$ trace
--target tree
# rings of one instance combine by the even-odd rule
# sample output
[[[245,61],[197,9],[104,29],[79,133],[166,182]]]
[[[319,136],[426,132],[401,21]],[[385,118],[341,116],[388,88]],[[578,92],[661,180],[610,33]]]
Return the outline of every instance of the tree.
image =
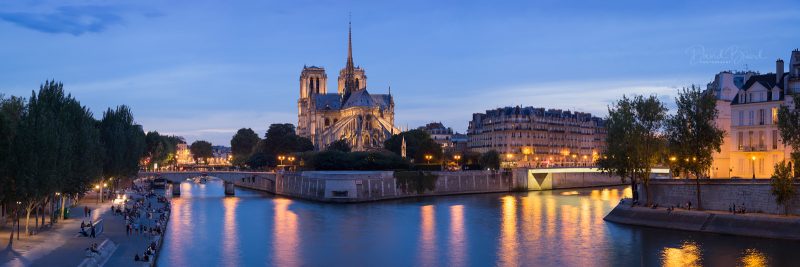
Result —
[[[211,143],[201,140],[199,140],[194,142],[190,145],[189,149],[195,161],[199,163],[198,159],[202,159],[204,163],[208,164],[208,158],[213,157],[213,151]]]
[[[792,176],[792,171],[789,165],[784,160],[775,165],[775,170],[770,182],[771,186],[771,192],[775,197],[776,203],[784,207],[784,214],[788,216],[789,212],[790,204],[795,195],[794,180]]]
[[[277,155],[286,155],[299,152],[311,151],[315,148],[309,139],[296,135],[294,125],[290,124],[272,124],[266,133],[264,139],[259,142],[256,148],[248,161],[248,165],[252,168],[272,167],[277,166]]]
[[[400,155],[401,153],[402,140],[405,139],[406,143],[406,155],[414,160],[414,162],[427,162],[426,155],[431,155],[434,161],[442,160],[442,156],[443,152],[441,146],[432,139],[428,133],[423,130],[416,129],[397,134],[384,141],[384,148],[397,154]]]
[[[231,142],[232,165],[236,166],[240,166],[245,164],[250,155],[252,154],[255,147],[261,139],[259,137],[252,129],[248,128],[240,128],[237,132],[232,138],[230,144]]]
[[[723,139],[724,131],[716,127],[715,121],[718,112],[716,108],[716,99],[711,91],[703,91],[698,87],[693,86],[689,88],[684,88],[676,99],[677,111],[666,120],[666,135],[668,142],[669,153],[676,159],[673,163],[676,170],[694,174],[696,179],[696,186],[697,206],[698,210],[702,210],[701,191],[699,181],[705,172],[709,170],[713,162],[713,152],[719,152]]]
[[[500,167],[500,155],[497,151],[493,150],[487,152],[482,154],[479,160],[480,164],[482,168],[486,168],[494,170],[498,170]]]
[[[327,150],[332,150],[344,152],[346,153],[351,151],[351,148],[349,144],[346,140],[342,139],[330,143],[326,149]]]
[[[13,172],[12,168],[14,168],[13,159],[13,154],[11,148],[18,130],[21,117],[26,108],[24,99],[17,97],[13,97],[6,98],[0,93],[0,203],[10,203],[8,198],[13,192],[10,191],[13,187],[11,176]]]
[[[101,177],[104,153],[97,122],[90,111],[71,96],[64,93],[63,84],[52,81],[48,81],[40,87],[38,94],[34,92],[29,100],[27,108],[21,117],[17,136],[13,145],[14,162],[17,167],[13,174],[14,198],[26,212],[26,232],[28,232],[30,215],[35,208],[45,206],[54,196],[55,191],[72,196],[83,193],[90,188],[91,183]]]
[[[104,114],[100,124],[100,135],[105,151],[105,162],[103,166],[103,176],[106,178],[118,178],[112,181],[117,182],[121,179],[127,179],[136,175],[139,169],[139,162],[145,152],[145,135],[141,126],[134,123],[133,115],[127,106],[122,105],[114,109],[108,109]]]
[[[175,136],[169,136],[161,135],[156,131],[152,131],[147,133],[145,137],[146,149],[145,157],[149,167],[153,167],[155,163],[163,166],[177,163],[176,162],[177,144],[185,144],[183,137]]]
[[[666,114],[666,109],[656,96],[652,95],[647,97],[636,95],[631,98],[624,96],[609,108],[609,114],[606,119],[607,134],[606,139],[606,149],[597,163],[600,169],[604,172],[619,176],[624,183],[627,179],[631,184],[634,202],[638,200],[638,193],[637,184],[641,182],[644,186],[647,195],[649,196],[649,181],[652,166],[658,163],[665,143],[659,133]],[[651,197],[646,198],[649,206]]]
[[[790,146],[792,150],[791,157],[794,168],[794,173],[793,177],[798,177],[800,174],[800,166],[797,165],[800,163],[800,99],[795,99],[794,103],[794,107],[790,108],[789,106],[782,105],[778,111],[778,117],[777,124],[783,144]]]

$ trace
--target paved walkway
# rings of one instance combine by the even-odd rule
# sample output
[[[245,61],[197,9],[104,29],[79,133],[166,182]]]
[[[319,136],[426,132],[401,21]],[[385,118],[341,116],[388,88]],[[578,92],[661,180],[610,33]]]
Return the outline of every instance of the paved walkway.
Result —
[[[142,254],[153,239],[149,234],[126,234],[126,223],[123,215],[114,215],[111,211],[111,203],[107,202],[99,205],[95,204],[95,199],[84,199],[78,206],[71,209],[72,218],[57,223],[53,228],[33,236],[22,236],[20,240],[15,239],[12,248],[6,246],[10,233],[6,230],[0,232],[0,244],[3,248],[0,252],[0,266],[14,267],[19,266],[78,266],[86,258],[85,251],[92,243],[101,243],[108,238],[118,246],[104,265],[109,266],[150,266],[148,262],[134,262],[134,254]],[[95,238],[82,237],[78,235],[85,203],[92,211],[92,221],[104,219],[104,231]],[[144,212],[137,222],[146,226],[154,226],[160,214],[155,212],[150,220],[147,216]],[[159,203],[156,198],[145,198],[145,207],[149,201],[154,209],[162,208],[165,204]],[[133,195],[132,199],[141,196]],[[86,218],[87,224],[90,218]]]
[[[57,266],[75,262],[72,266],[77,266],[84,257],[84,249],[88,247],[94,242],[102,243],[102,235],[95,239],[85,238],[76,238],[80,228],[80,224],[84,219],[88,224],[88,220],[96,221],[110,211],[110,202],[96,204],[96,199],[83,199],[77,206],[70,209],[71,218],[62,221],[56,224],[51,228],[32,236],[24,235],[24,220],[20,221],[20,231],[22,235],[19,240],[13,240],[13,247],[7,246],[10,233],[7,228],[0,232],[0,244],[3,248],[0,252],[0,266]],[[88,206],[92,211],[92,218],[82,217],[84,206]],[[44,260],[52,257],[54,261]]]

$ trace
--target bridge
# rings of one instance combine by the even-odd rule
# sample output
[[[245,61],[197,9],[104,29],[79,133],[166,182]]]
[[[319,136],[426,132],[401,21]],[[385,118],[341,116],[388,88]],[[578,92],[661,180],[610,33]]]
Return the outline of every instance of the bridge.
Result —
[[[158,178],[162,178],[172,185],[172,194],[177,196],[180,195],[180,183],[189,179],[201,177],[217,178],[224,181],[225,195],[235,195],[235,186],[234,182],[238,180],[262,178],[265,179],[270,179],[274,181],[275,177],[275,173],[269,172],[256,172],[234,171],[207,171],[203,172],[199,171],[180,171],[158,172],[144,172],[140,171],[138,174],[138,178],[147,178],[151,179]]]

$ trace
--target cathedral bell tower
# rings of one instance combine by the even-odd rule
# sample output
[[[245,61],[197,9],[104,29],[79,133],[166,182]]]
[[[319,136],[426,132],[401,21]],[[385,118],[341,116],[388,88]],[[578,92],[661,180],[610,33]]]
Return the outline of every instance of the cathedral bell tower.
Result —
[[[366,89],[367,82],[367,78],[363,69],[354,65],[352,54],[352,31],[351,22],[348,25],[348,55],[345,67],[340,72],[338,79],[338,93],[342,96],[343,102],[354,91]]]

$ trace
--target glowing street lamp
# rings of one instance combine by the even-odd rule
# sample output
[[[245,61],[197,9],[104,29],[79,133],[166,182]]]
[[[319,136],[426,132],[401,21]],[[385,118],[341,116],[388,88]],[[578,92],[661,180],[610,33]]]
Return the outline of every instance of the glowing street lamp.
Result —
[[[453,156],[453,158],[456,163],[456,166],[457,164],[459,171],[461,168],[460,163],[461,155],[457,154]]]
[[[283,161],[286,157],[282,155],[280,155],[277,157],[280,162],[280,165],[283,165]]]
[[[755,163],[756,157],[754,156],[751,157],[752,163],[753,175],[752,179],[755,179]]]
[[[427,161],[427,164],[430,164],[430,160],[434,157],[431,155],[427,154],[424,156]]]

